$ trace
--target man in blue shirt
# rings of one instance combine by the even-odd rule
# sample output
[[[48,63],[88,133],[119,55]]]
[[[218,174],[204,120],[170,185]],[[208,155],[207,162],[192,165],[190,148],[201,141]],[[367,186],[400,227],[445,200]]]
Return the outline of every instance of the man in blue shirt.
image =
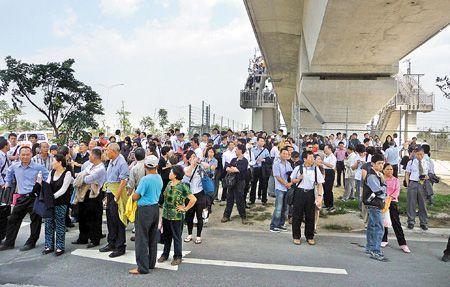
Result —
[[[27,146],[20,147],[19,156],[19,162],[15,162],[8,168],[5,180],[4,188],[12,185],[13,178],[15,177],[16,179],[19,197],[8,220],[5,243],[0,247],[0,251],[14,248],[15,242],[23,219],[28,212],[30,215],[31,223],[30,227],[31,229],[30,236],[23,247],[19,250],[23,251],[27,251],[34,248],[39,237],[40,233],[42,218],[33,211],[34,202],[37,195],[33,193],[33,188],[38,178],[38,174],[41,173],[41,180],[46,181],[49,174],[48,170],[43,166],[35,163],[31,161],[32,155],[31,148]]]
[[[107,170],[106,180],[105,184],[107,197],[107,203],[106,212],[107,218],[108,238],[107,236],[108,245],[107,245],[99,250],[101,252],[108,252],[113,251],[109,256],[112,258],[120,256],[125,254],[126,244],[125,230],[126,228],[125,224],[121,221],[119,211],[118,203],[121,196],[126,195],[126,191],[125,189],[129,175],[129,171],[127,163],[124,157],[120,153],[120,146],[116,143],[110,143],[107,148],[107,155],[110,160]]]
[[[276,161],[273,166],[273,175],[275,179],[275,196],[276,194],[275,208],[272,216],[272,220],[270,226],[270,231],[273,232],[287,231],[287,229],[284,225],[287,215],[287,204],[285,198],[287,191],[292,185],[289,181],[289,176],[293,169],[291,165],[288,161],[290,156],[287,148],[283,148],[280,152],[280,160]]]
[[[159,219],[159,207],[158,203],[161,192],[162,191],[163,183],[161,176],[157,173],[157,169],[159,160],[156,156],[152,155],[144,159],[144,166],[147,174],[140,181],[137,190],[132,196],[132,200],[137,202],[138,207],[136,213],[136,217],[135,226],[136,230],[135,237],[135,254],[138,267],[134,269],[130,270],[130,274],[145,274],[149,273],[149,269],[154,269],[156,262],[157,250],[156,231],[158,227]]]

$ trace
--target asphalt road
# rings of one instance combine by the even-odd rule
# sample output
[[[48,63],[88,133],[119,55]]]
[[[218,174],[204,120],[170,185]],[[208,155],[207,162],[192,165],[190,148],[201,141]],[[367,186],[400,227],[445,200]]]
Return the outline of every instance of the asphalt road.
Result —
[[[446,287],[450,286],[450,264],[439,261],[446,243],[446,238],[425,236],[408,242],[413,254],[404,254],[398,247],[396,241],[392,238],[385,252],[390,262],[377,262],[367,257],[360,246],[365,242],[363,235],[347,234],[320,234],[316,237],[317,246],[309,246],[303,242],[301,246],[294,246],[291,242],[291,233],[274,234],[267,232],[244,231],[206,228],[203,235],[204,242],[200,246],[192,243],[183,244],[183,251],[191,251],[185,258],[192,258],[197,264],[184,262],[177,271],[156,268],[149,275],[132,276],[127,271],[135,266],[131,264],[91,258],[70,254],[77,249],[84,249],[84,246],[73,246],[69,243],[77,237],[77,229],[72,229],[67,236],[66,254],[57,258],[52,255],[40,255],[43,245],[43,233],[36,249],[26,252],[21,252],[17,249],[0,252],[0,284],[44,286],[208,286],[379,286],[441,286]],[[16,246],[20,247],[25,241],[29,233],[29,226],[24,226],[20,231]],[[134,255],[134,244],[129,242],[127,249],[131,262]],[[304,267],[315,267],[306,272],[296,270]],[[347,274],[333,274],[333,270],[343,271]],[[327,269],[321,268],[332,268],[330,273],[326,273]],[[92,250],[94,256],[98,253]],[[216,265],[204,264],[210,262]]]

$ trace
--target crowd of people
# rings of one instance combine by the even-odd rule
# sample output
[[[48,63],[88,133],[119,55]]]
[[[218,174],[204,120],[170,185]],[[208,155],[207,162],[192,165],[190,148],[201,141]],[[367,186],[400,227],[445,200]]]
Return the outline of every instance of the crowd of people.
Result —
[[[182,243],[202,244],[202,229],[217,205],[225,205],[221,223],[230,221],[235,203],[243,225],[248,224],[247,215],[249,208],[257,203],[267,205],[269,196],[276,198],[269,231],[275,233],[286,232],[292,223],[292,243],[300,246],[302,223],[307,244],[314,246],[320,209],[333,213],[335,200],[356,200],[367,225],[367,242],[365,250],[374,260],[387,261],[381,249],[387,245],[388,226],[393,228],[400,248],[406,253],[411,252],[406,242],[399,216],[398,203],[400,190],[399,173],[405,173],[403,184],[407,189],[407,229],[414,229],[418,207],[420,229],[428,230],[427,204],[432,202],[433,184],[439,180],[435,175],[429,145],[419,145],[416,138],[401,144],[396,135],[387,137],[385,142],[366,133],[361,142],[355,132],[349,137],[339,132],[325,137],[315,134],[301,136],[296,140],[281,130],[272,133],[248,131],[236,132],[214,128],[211,133],[195,134],[189,139],[179,130],[171,130],[159,137],[138,131],[133,135],[122,138],[119,129],[108,140],[102,132],[97,139],[57,146],[46,142],[18,145],[16,134],[10,133],[7,139],[0,137],[0,184],[1,188],[0,225],[0,251],[13,249],[23,219],[29,213],[31,221],[29,238],[20,250],[25,251],[35,248],[40,235],[42,220],[45,226],[45,243],[42,253],[60,256],[65,252],[65,228],[74,228],[74,222],[78,222],[79,236],[72,244],[80,244],[90,248],[98,247],[105,236],[107,244],[98,250],[112,257],[124,256],[126,248],[126,226],[134,221],[134,237],[137,268],[130,270],[130,274],[145,274],[155,267],[156,262],[167,262],[173,241],[174,256],[171,265],[179,265],[182,261]],[[332,188],[343,185],[345,190],[341,198],[336,199]],[[102,217],[105,208],[107,221],[107,236],[102,231]],[[158,241],[164,244],[164,251],[158,260],[156,254]],[[187,236],[182,238],[183,224],[187,224]],[[448,261],[449,251],[448,247],[443,257]]]

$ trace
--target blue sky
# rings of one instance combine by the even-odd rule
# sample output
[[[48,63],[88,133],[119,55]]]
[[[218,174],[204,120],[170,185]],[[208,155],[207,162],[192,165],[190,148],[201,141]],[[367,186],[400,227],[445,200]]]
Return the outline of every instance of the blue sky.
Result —
[[[187,117],[187,105],[201,106],[202,99],[211,104],[212,111],[245,123],[250,123],[252,114],[239,108],[239,92],[246,79],[248,59],[257,45],[242,0],[105,0],[71,1],[66,0],[14,1],[0,0],[0,9],[3,13],[0,19],[0,60],[9,55],[29,62],[42,63],[72,58],[76,60],[75,68],[80,79],[98,91],[103,98],[107,111],[107,124],[115,128],[118,122],[114,115],[124,99],[127,109],[132,112],[132,122],[136,127],[143,116],[154,114],[155,109],[163,107],[168,109],[171,120]],[[406,57],[412,60],[413,72],[426,73],[423,82],[426,89],[436,94],[436,111],[419,117],[418,125],[436,128],[450,124],[450,100],[444,99],[434,83],[436,77],[450,73],[450,27],[439,34]],[[103,85],[122,83],[126,85],[112,89],[108,99],[106,90]],[[31,108],[25,107],[26,118],[37,119],[38,115]],[[406,70],[405,64],[400,62],[401,69]],[[4,62],[0,61],[1,68]]]

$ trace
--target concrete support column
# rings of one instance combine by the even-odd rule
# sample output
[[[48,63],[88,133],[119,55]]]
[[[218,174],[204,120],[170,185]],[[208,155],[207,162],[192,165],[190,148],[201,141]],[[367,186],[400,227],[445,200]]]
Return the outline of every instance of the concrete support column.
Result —
[[[413,137],[417,136],[417,131],[416,133],[417,127],[417,112],[406,112],[404,116],[405,125],[404,134],[404,138],[405,140],[409,140]]]
[[[270,132],[278,129],[278,123],[277,125],[278,118],[278,114],[277,116],[278,111],[274,109],[265,108],[256,108],[252,110],[252,129],[256,131],[263,131]]]

